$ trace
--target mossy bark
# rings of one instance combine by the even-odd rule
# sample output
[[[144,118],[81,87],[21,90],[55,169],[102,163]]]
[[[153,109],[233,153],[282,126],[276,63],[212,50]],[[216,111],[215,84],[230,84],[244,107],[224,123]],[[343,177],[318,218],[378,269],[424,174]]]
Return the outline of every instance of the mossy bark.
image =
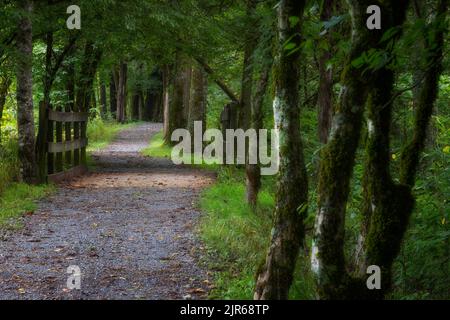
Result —
[[[342,76],[342,90],[338,104],[336,108],[329,140],[322,152],[320,167],[318,193],[318,210],[316,218],[316,228],[312,252],[312,268],[317,276],[319,297],[325,299],[343,299],[353,297],[360,294],[360,286],[357,281],[353,281],[347,272],[344,254],[345,219],[346,208],[355,159],[355,154],[359,143],[364,109],[371,85],[384,72],[379,70],[365,70],[366,66],[362,68],[354,66],[353,62],[368,50],[373,49],[387,50],[387,45],[380,42],[382,36],[385,31],[402,24],[408,1],[387,1],[349,0],[353,30],[351,51]],[[368,6],[375,4],[381,7],[382,14],[382,30],[368,30],[366,26],[367,15],[366,10]]]
[[[192,74],[192,83],[191,100],[189,104],[188,126],[187,126],[192,138],[194,135],[194,125],[196,121],[202,122],[202,130],[203,128],[202,136],[203,138],[203,134],[206,129],[206,115],[207,93],[208,88],[207,87],[207,75],[205,71],[199,67],[194,67]],[[194,145],[194,139],[192,139],[192,145]]]
[[[325,143],[328,141],[328,137],[331,127],[333,108],[334,95],[333,90],[334,81],[333,76],[333,69],[328,64],[333,54],[333,48],[335,40],[331,34],[330,29],[324,39],[328,43],[328,48],[320,52],[320,57],[318,62],[319,66],[319,86],[317,102],[318,114],[318,134],[320,142]],[[323,22],[329,21],[336,12],[337,3],[336,0],[325,0],[322,6],[322,10],[320,18]]]
[[[116,88],[117,90],[117,99],[116,118],[118,122],[123,123],[126,119],[126,107],[127,89],[126,91],[127,83],[127,76],[128,68],[126,62],[121,62],[120,64]]]
[[[273,73],[276,90],[274,104],[275,124],[279,139],[279,151],[280,159],[274,222],[270,247],[265,262],[258,271],[254,299],[287,299],[300,246],[304,237],[304,220],[307,210],[307,194],[308,190],[306,169],[304,164],[303,151],[299,123],[299,95],[298,91],[299,79],[299,66],[300,50],[292,53],[285,49],[284,45],[288,39],[297,46],[301,45],[300,29],[303,19],[305,1],[291,0],[281,0],[278,6],[278,50]],[[299,23],[291,24],[289,19],[294,16],[300,19]]]
[[[267,90],[273,60],[271,55],[263,67],[260,76],[251,105],[251,119],[250,128],[254,129],[258,132],[258,130],[263,128],[263,106],[265,94]],[[261,186],[261,169],[259,164],[247,164],[246,169],[247,201],[255,211],[256,208],[258,196]],[[258,138],[258,145],[257,152],[259,152],[259,135]]]
[[[33,9],[33,2],[28,0],[21,0],[19,3],[22,15],[18,24],[16,42],[18,56],[16,64],[17,92],[17,118],[18,130],[19,158],[21,166],[21,177],[24,182],[31,183],[36,182],[37,166],[35,151],[35,135],[33,105],[33,94],[32,89],[33,85],[32,76],[32,62],[33,58],[32,53],[33,44],[32,35],[32,25],[31,16]]]
[[[174,77],[172,95],[171,93],[169,101],[167,128],[165,138],[165,143],[172,146],[171,136],[174,130],[184,128],[186,127],[185,114],[186,100],[186,96],[185,91],[187,87],[186,82],[188,81],[187,77],[186,66],[186,58],[182,52],[178,51],[176,54],[176,58],[175,73]]]
[[[400,250],[403,237],[406,231],[414,206],[414,199],[412,191],[420,156],[424,148],[427,129],[438,92],[439,77],[442,71],[442,66],[441,62],[443,50],[444,36],[446,28],[443,23],[448,5],[448,0],[439,0],[437,17],[428,28],[432,31],[425,37],[426,51],[425,56],[431,57],[428,69],[423,71],[425,76],[424,81],[418,91],[419,100],[415,102],[416,108],[415,122],[413,139],[402,152],[400,168],[400,184],[394,183],[391,177],[389,169],[390,162],[389,131],[391,123],[392,95],[394,76],[390,70],[383,70],[375,81],[368,105],[368,122],[369,132],[367,144],[367,151],[365,205],[365,216],[367,237],[364,244],[365,256],[362,264],[363,270],[370,265],[378,265],[381,269],[381,290],[372,291],[371,297],[382,299],[391,288],[392,277],[391,273],[392,265]]]

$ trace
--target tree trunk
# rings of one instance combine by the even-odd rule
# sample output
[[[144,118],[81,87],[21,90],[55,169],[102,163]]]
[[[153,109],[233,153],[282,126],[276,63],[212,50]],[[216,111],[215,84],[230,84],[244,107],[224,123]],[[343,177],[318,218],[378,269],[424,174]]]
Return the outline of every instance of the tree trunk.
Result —
[[[195,66],[192,73],[192,91],[189,111],[188,122],[187,126],[192,138],[194,138],[194,123],[197,121],[201,121],[203,131],[200,138],[202,141],[203,137],[203,134],[206,129],[206,114],[207,92],[207,76],[205,72],[201,69]],[[192,144],[194,147],[194,139],[192,139]]]
[[[254,17],[257,3],[255,0],[247,0],[246,17],[248,19],[247,34],[245,38],[244,55],[242,77],[241,88],[241,97],[239,105],[238,123],[238,127],[246,130],[251,127],[252,107],[253,74],[254,72],[254,61],[253,57],[258,41],[258,37],[254,31],[257,27],[257,22]],[[254,210],[256,208],[257,194],[260,187],[260,181],[258,175],[259,168],[255,168],[255,166],[248,163],[250,147],[246,144],[246,179],[247,201]]]
[[[107,112],[107,99],[106,86],[103,82],[100,87],[100,103],[101,111],[100,109],[101,116],[103,119],[106,118]]]
[[[264,62],[265,64],[261,73],[260,77],[252,103],[251,108],[251,120],[250,127],[258,132],[258,130],[263,128],[263,107],[264,99],[268,84],[273,61],[272,56],[264,58],[269,62]],[[259,164],[248,164],[246,168],[247,201],[254,210],[255,210],[257,204],[258,194],[261,187],[261,171]],[[257,152],[259,152],[259,135],[258,138],[258,145]]]
[[[183,121],[184,123],[183,128],[188,128],[189,115],[190,105],[191,94],[192,74],[192,64],[190,59],[185,58],[184,61],[185,65],[183,69],[184,84],[183,91]]]
[[[169,96],[170,76],[170,69],[168,65],[164,65],[162,73],[163,87],[163,132],[164,138],[165,140],[170,139],[169,134],[169,126],[170,126],[169,122],[170,112],[169,108],[170,108],[169,102],[170,102]]]
[[[117,106],[117,94],[114,76],[114,72],[112,72],[111,75],[109,92],[110,94],[110,108],[111,116],[114,118],[116,118]]]
[[[120,65],[118,80],[117,91],[117,121],[121,123],[125,123],[126,111],[126,104],[127,94],[126,90],[127,82],[127,64],[122,62]]]
[[[185,87],[185,77],[184,60],[181,53],[177,51],[177,63],[175,73],[175,77],[173,87],[173,91],[172,98],[170,101],[168,116],[168,125],[166,134],[165,139],[165,143],[170,145],[173,144],[171,140],[171,136],[174,130],[181,128],[185,128],[185,123],[183,114],[184,110],[184,101],[185,97],[184,93]]]
[[[280,160],[274,224],[272,234],[271,244],[265,262],[258,272],[254,299],[287,299],[300,246],[304,237],[304,219],[307,209],[307,195],[308,191],[306,170],[303,155],[303,150],[300,132],[299,105],[299,95],[298,90],[299,80],[300,50],[290,53],[283,47],[287,40],[297,46],[301,46],[301,28],[305,1],[293,0],[281,0],[278,6],[278,52],[274,68],[275,97],[274,104],[275,127],[278,136]],[[299,24],[292,25],[289,19],[294,16],[300,19]]]
[[[140,120],[140,93],[137,89],[132,96],[131,113],[131,119],[135,121],[138,120]]]
[[[95,47],[93,43],[88,42],[85,47],[81,70],[77,83],[76,102],[76,109],[80,112],[88,112],[90,109],[90,103],[93,97],[93,85],[97,68],[101,58],[102,51]],[[80,127],[80,139],[87,139],[87,122],[81,122]],[[80,148],[80,161],[82,165],[86,165],[86,147]]]
[[[331,52],[333,45],[330,33],[328,32],[326,39],[329,45],[328,49],[324,50],[320,56],[319,61],[319,72],[320,76],[319,83],[319,88],[317,104],[318,108],[319,141],[323,143],[327,143],[329,133],[331,126],[333,98],[333,72],[332,67],[328,68],[327,65],[332,56],[332,52]],[[321,16],[321,21],[329,21],[333,15],[333,7],[336,0],[324,0]]]
[[[366,26],[367,8],[374,1],[366,0],[350,0],[349,4],[351,8],[353,27],[353,35],[351,51],[342,76],[342,84],[343,88],[333,121],[331,132],[328,143],[322,152],[320,167],[318,193],[319,199],[315,233],[312,252],[312,268],[317,276],[319,292],[319,296],[324,299],[332,299],[361,298],[369,293],[365,283],[351,278],[346,269],[344,254],[345,216],[346,207],[354,164],[356,151],[360,137],[364,107],[372,84],[380,75],[384,74],[384,70],[370,70],[365,72],[366,66],[356,67],[352,62],[364,53],[372,48],[389,51],[386,42],[380,42],[385,30],[400,26],[403,22],[408,1],[407,0],[378,3],[383,13],[382,18],[383,30],[368,30]]]
[[[444,40],[447,29],[445,25],[445,16],[448,6],[448,0],[439,0],[436,17],[427,28],[429,32],[424,39],[426,51],[423,55],[429,58],[429,64],[427,70],[423,70],[424,80],[418,92],[419,99],[416,104],[415,122],[413,139],[402,152],[400,166],[400,185],[394,182],[390,173],[390,128],[392,124],[392,93],[394,85],[394,74],[390,69],[383,70],[375,80],[368,105],[368,121],[370,129],[367,144],[367,153],[365,197],[365,215],[366,225],[363,230],[367,233],[364,245],[365,253],[362,265],[363,269],[370,265],[378,265],[381,270],[381,290],[376,290],[372,297],[381,299],[390,291],[392,284],[392,264],[400,251],[403,237],[406,231],[415,203],[412,191],[419,162],[419,158],[424,149],[428,127],[439,89],[439,79],[442,72],[442,63]]]
[[[86,112],[90,110],[89,103],[91,102],[92,96],[93,85],[97,68],[101,58],[102,52],[97,48],[95,48],[94,44],[89,42],[85,47],[81,70],[80,71],[80,75],[77,82],[76,103],[79,111]]]
[[[33,46],[32,35],[32,24],[30,15],[32,14],[33,4],[31,0],[22,0],[18,3],[23,11],[20,20],[17,31],[17,50],[18,54],[17,63],[17,117],[18,129],[19,151],[19,157],[21,165],[21,177],[24,182],[33,184],[36,180],[37,166],[36,168],[35,145],[34,112],[33,108],[32,75],[32,62],[33,58],[32,53]]]

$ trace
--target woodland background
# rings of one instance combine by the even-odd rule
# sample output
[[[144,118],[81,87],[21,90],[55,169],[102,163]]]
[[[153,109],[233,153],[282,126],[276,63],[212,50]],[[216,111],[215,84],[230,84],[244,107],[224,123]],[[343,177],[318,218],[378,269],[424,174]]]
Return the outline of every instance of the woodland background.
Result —
[[[236,121],[229,126],[243,128],[279,128],[283,137],[281,171],[277,177],[259,177],[257,166],[203,166],[218,173],[217,182],[203,193],[198,205],[204,213],[200,226],[200,236],[209,250],[208,265],[215,273],[215,287],[210,298],[251,299],[256,291],[259,297],[305,299],[361,296],[357,285],[335,274],[336,270],[356,275],[361,250],[388,269],[382,297],[398,299],[449,299],[450,245],[449,201],[450,189],[450,82],[447,0],[407,1],[370,1],[382,7],[384,29],[370,33],[365,26],[367,1],[281,1],[185,0],[181,1],[133,0],[76,1],[82,12],[82,26],[80,31],[66,29],[68,1],[0,1],[0,223],[3,228],[16,228],[11,219],[35,207],[34,201],[46,195],[54,187],[41,183],[37,174],[35,148],[39,122],[39,103],[87,111],[91,117],[88,126],[89,150],[100,148],[112,140],[116,132],[139,121],[165,122],[165,130],[151,141],[146,155],[170,156],[170,133],[177,128],[192,128],[193,121],[204,121],[207,128],[221,128],[221,112],[227,104],[235,113]],[[343,209],[326,213],[335,229],[320,233],[315,226],[316,217],[323,207],[326,196],[341,194],[330,207]],[[321,262],[318,283],[309,263],[314,244],[337,255]],[[397,209],[392,202],[408,211],[410,203],[397,186],[406,185],[415,199],[414,211],[404,220],[391,222]],[[281,285],[267,265],[270,260],[284,278]],[[374,245],[373,253],[359,241],[364,232]],[[272,246],[267,257],[267,249],[279,234],[281,247]],[[412,153],[421,161],[411,165],[408,160]],[[333,114],[337,135],[330,136]],[[273,120],[275,115],[286,121],[283,126]],[[409,165],[414,172],[411,176],[404,172]],[[330,241],[337,233],[343,237],[337,241]],[[358,123],[360,131],[346,126]],[[382,226],[374,231],[377,220]]]

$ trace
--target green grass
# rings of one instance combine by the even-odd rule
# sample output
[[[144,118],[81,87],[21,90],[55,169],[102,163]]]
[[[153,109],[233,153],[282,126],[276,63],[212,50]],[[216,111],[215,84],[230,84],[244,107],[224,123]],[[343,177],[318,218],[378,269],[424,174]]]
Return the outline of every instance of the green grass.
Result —
[[[87,163],[89,168],[95,168],[95,164],[91,157],[91,153],[103,149],[109,145],[115,138],[120,131],[130,128],[139,124],[139,122],[132,122],[124,124],[121,124],[114,121],[110,121],[102,120],[99,116],[89,122],[87,129],[88,144],[87,151]]]
[[[11,182],[18,179],[19,175],[18,143],[16,139],[9,139],[0,145],[0,194],[9,186]]]
[[[145,156],[159,158],[170,158],[172,149],[171,146],[166,145],[164,142],[163,132],[159,132],[152,137],[150,141],[149,147],[145,148],[141,153]]]
[[[151,139],[148,147],[144,149],[141,153],[145,156],[149,157],[162,158],[166,158],[170,159],[172,155],[172,146],[165,144],[164,139],[163,132],[160,132],[154,135],[153,135]],[[193,163],[201,157],[195,154],[191,154],[191,155],[183,157],[183,161],[188,165],[198,168],[209,170],[216,170],[221,166],[216,164],[207,164],[203,158],[197,162],[201,162],[201,164],[188,164]]]
[[[264,188],[259,195],[257,211],[253,212],[246,203],[245,196],[245,178],[243,170],[234,166],[210,165],[203,163],[194,166],[203,169],[214,170],[218,177],[216,183],[204,190],[197,205],[203,213],[199,226],[199,234],[208,252],[205,261],[209,269],[214,271],[214,283],[215,287],[210,294],[211,299],[252,299],[255,282],[256,267],[264,260],[270,239],[274,206],[274,197],[275,179],[271,177],[263,177]],[[308,268],[309,264],[308,257],[300,256],[296,271],[296,280],[293,284],[290,296],[294,299],[304,299],[313,298],[313,281]],[[153,136],[148,147],[142,153],[146,156],[160,158],[171,158],[172,147],[165,144],[162,131]]]
[[[26,213],[31,213],[37,208],[36,201],[43,198],[54,190],[54,185],[45,185],[33,186],[22,183],[13,183],[6,188],[0,197],[0,228],[18,228],[21,226],[19,218]]]
[[[138,124],[138,122],[133,122],[125,124],[121,124],[114,121],[106,121],[99,118],[95,118],[88,123],[87,130],[87,135],[89,142],[87,150],[89,152],[96,151],[104,148],[111,143],[118,133],[122,130],[130,128]]]
[[[203,214],[200,224],[200,235],[208,250],[209,255],[206,261],[210,269],[215,271],[215,286],[209,297],[213,299],[252,299],[255,285],[255,276],[257,268],[264,261],[270,239],[272,220],[275,202],[272,192],[266,187],[259,195],[257,211],[253,212],[246,203],[244,177],[242,170],[231,167],[224,167],[218,171],[218,182],[203,191],[199,204]],[[290,299],[313,299],[313,280],[308,268],[309,263],[307,257],[300,256],[297,264],[295,281],[290,292]]]

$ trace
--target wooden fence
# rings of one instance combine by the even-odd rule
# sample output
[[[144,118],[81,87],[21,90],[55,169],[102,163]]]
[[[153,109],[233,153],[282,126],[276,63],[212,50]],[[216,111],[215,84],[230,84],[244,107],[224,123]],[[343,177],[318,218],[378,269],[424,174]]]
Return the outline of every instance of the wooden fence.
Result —
[[[41,103],[41,112],[45,115],[41,123],[42,127],[40,132],[46,139],[41,138],[43,141],[40,147],[45,151],[41,154],[40,165],[39,163],[41,173],[45,172],[48,181],[59,182],[69,179],[87,172],[86,149],[88,142],[86,134],[88,118],[88,112],[80,112],[64,111],[59,107],[53,109],[52,106],[46,107]]]

